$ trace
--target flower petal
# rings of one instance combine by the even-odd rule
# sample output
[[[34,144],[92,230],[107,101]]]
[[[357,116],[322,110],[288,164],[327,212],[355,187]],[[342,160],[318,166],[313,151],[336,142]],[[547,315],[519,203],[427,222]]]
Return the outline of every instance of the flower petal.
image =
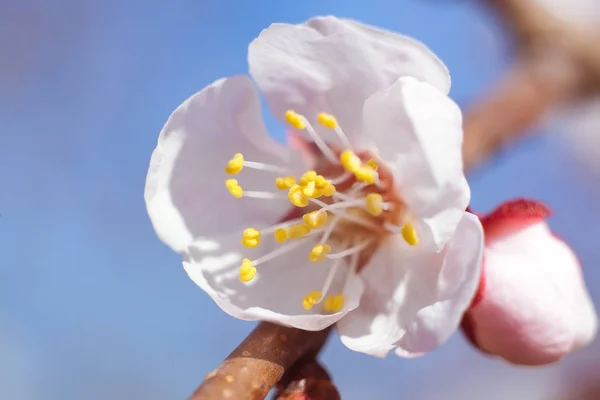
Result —
[[[184,251],[197,236],[215,237],[231,232],[240,232],[248,226],[261,226],[278,221],[290,207],[287,201],[244,199],[234,199],[225,188],[225,180],[232,177],[224,173],[224,166],[235,153],[242,152],[247,160],[274,164],[291,168],[303,168],[303,162],[300,155],[270,139],[261,120],[260,105],[256,90],[247,76],[236,76],[216,81],[188,99],[174,111],[162,130],[151,160],[145,188],[145,200],[151,220],[159,237],[176,251]],[[246,168],[236,177],[244,189],[275,192],[275,175],[271,172],[253,170]]]
[[[324,314],[319,304],[308,311],[302,307],[302,299],[312,291],[321,290],[331,266],[331,261],[327,260],[316,263],[308,262],[308,254],[315,243],[309,239],[300,246],[281,257],[258,265],[256,277],[249,283],[239,282],[239,268],[242,258],[241,254],[251,259],[272,250],[282,244],[272,243],[265,243],[254,249],[245,249],[239,244],[239,236],[221,237],[219,241],[201,240],[197,241],[188,254],[184,262],[184,267],[191,279],[207,293],[225,312],[239,319],[269,321],[306,330],[321,330],[333,324],[357,306],[363,290],[361,279],[344,265],[337,269],[329,294],[343,293],[345,297],[344,309],[334,314]]]
[[[304,115],[311,121],[315,120],[318,113],[325,112],[333,114],[351,140],[356,143],[362,130],[362,109],[364,101],[374,92],[386,88],[402,76],[413,76],[430,83],[445,93],[449,92],[450,80],[446,67],[436,56],[421,43],[408,37],[353,21],[330,16],[313,18],[300,25],[276,23],[265,30],[249,46],[249,64],[250,72],[259,87],[265,94],[270,107],[275,116],[282,119],[286,110],[292,109]],[[327,141],[334,141],[336,136],[325,128],[319,131]]]
[[[494,234],[486,238],[484,274],[485,284],[479,300],[464,316],[470,338],[476,346],[488,353],[500,356],[513,363],[525,365],[536,365],[554,362],[591,342],[597,333],[598,323],[596,312],[585,287],[579,262],[569,247],[553,235],[545,222],[530,219],[530,223],[524,224],[518,222],[521,218],[517,215],[512,223],[508,223],[509,218],[487,219],[486,235],[489,226]],[[503,235],[499,228],[506,229]]]
[[[461,151],[463,134],[461,111],[451,99],[431,85],[409,77],[398,79],[389,89],[373,94],[366,102],[364,108],[365,131],[373,141],[381,157],[390,164],[399,195],[407,204],[415,220],[418,232],[425,247],[437,251],[441,249],[453,234],[470,200],[470,192],[468,184],[464,176]]]
[[[398,345],[396,353],[401,356],[415,356],[432,350],[446,340],[459,324],[463,313],[473,298],[478,283],[483,245],[483,232],[477,217],[465,212],[455,234],[441,253],[431,253],[419,247],[409,247],[400,236],[393,236],[373,257],[369,263],[360,273],[366,288],[359,307],[338,323],[338,329],[342,342],[351,349],[373,355],[382,357]]]

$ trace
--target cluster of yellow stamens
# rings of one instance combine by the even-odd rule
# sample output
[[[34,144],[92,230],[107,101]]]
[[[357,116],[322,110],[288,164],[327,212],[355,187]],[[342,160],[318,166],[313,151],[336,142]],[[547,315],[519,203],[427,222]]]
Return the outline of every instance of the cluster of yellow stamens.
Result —
[[[254,228],[245,228],[240,243],[249,248],[260,246],[262,234],[272,234],[276,242],[283,243],[304,238],[323,230],[322,236],[312,248],[308,256],[309,261],[315,263],[328,259],[334,262],[323,288],[318,291],[312,291],[302,299],[302,306],[308,310],[321,303],[324,312],[335,313],[343,309],[345,300],[342,293],[326,296],[339,262],[348,255],[353,255],[349,268],[353,269],[357,267],[358,257],[354,257],[371,243],[370,238],[352,239],[342,246],[342,251],[332,253],[332,246],[326,242],[339,220],[345,218],[358,224],[363,223],[367,227],[375,221],[386,221],[375,219],[366,222],[362,217],[347,214],[343,211],[356,207],[360,208],[377,219],[394,204],[385,202],[382,195],[376,190],[366,190],[368,194],[361,194],[362,190],[371,184],[382,188],[379,178],[378,166],[373,157],[365,162],[352,150],[348,140],[341,130],[335,117],[325,113],[317,114],[317,121],[326,128],[334,130],[342,142],[344,150],[336,155],[320,137],[304,117],[292,111],[287,111],[285,117],[289,124],[297,129],[309,132],[327,160],[334,165],[343,167],[344,174],[335,178],[336,183],[350,179],[353,175],[356,183],[348,182],[344,188],[351,187],[348,192],[338,194],[333,181],[312,170],[307,171],[297,178],[281,167],[256,162],[246,161],[241,153],[235,154],[225,167],[225,173],[236,176],[245,167],[285,173],[275,178],[275,188],[279,191],[287,191],[287,197],[295,207],[304,208],[312,204],[319,208],[315,211],[307,212],[300,218],[261,230]],[[255,260],[243,259],[239,271],[239,279],[243,282],[251,282],[257,274],[256,266],[290,250],[294,244],[290,243]],[[244,191],[236,179],[226,179],[226,187],[234,197],[278,198],[286,195],[282,193]],[[401,227],[391,223],[390,232],[399,232],[410,245],[418,245],[418,235],[413,225],[406,221]],[[330,212],[336,216],[332,219],[328,218]]]

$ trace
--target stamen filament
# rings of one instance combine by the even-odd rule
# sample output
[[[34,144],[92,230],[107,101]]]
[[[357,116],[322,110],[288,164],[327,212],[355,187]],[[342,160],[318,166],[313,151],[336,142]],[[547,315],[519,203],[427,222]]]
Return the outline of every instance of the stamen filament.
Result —
[[[336,185],[349,179],[354,175],[351,172],[347,171],[344,172],[344,173],[336,177],[337,178],[330,179],[330,182],[334,185]]]
[[[339,192],[337,192],[333,194],[334,198],[338,198],[344,201],[354,200],[358,199],[347,194]]]
[[[348,266],[348,273],[346,277],[346,281],[344,286],[346,286],[351,278],[352,275],[356,270],[358,266],[359,256],[359,252],[352,254],[352,258]]]
[[[365,204],[365,199],[355,199],[357,200],[344,201],[327,205],[323,207],[319,210],[318,209],[317,214],[328,211],[336,209],[343,209],[358,206],[364,206]]]
[[[360,244],[352,247],[340,252],[326,255],[325,257],[329,259],[339,259],[353,254],[358,253],[370,245],[373,241],[374,240],[367,240]]]
[[[299,247],[300,245],[304,244],[305,240],[299,239],[301,240],[294,241],[277,248],[271,252],[266,254],[252,262],[253,265],[256,266],[263,263],[271,260],[291,251]]]
[[[296,219],[289,220],[263,229],[261,231],[262,234],[272,233],[281,228],[287,228],[298,223],[302,223],[304,219],[300,218],[296,218]]]
[[[302,119],[305,125],[304,129],[309,133],[314,142],[326,158],[331,162],[337,165],[339,162],[337,158],[333,152],[325,142],[316,131],[305,117],[300,116]]]
[[[280,173],[289,173],[290,171],[286,168],[273,165],[269,164],[262,163],[260,162],[244,161],[243,164],[244,167],[260,170],[271,171],[271,172]]]
[[[331,222],[325,231],[319,243],[325,243],[329,238],[335,228],[341,217],[340,215],[335,215]]]
[[[276,199],[284,198],[288,197],[284,194],[267,192],[257,191],[243,191],[242,197],[247,197],[261,199]]]
[[[340,210],[331,211],[335,216],[339,216],[347,220],[364,226],[375,230],[379,230],[381,228],[376,224],[372,223],[372,222],[350,214],[344,212]],[[312,202],[323,208],[316,213],[318,213],[322,210],[330,205],[321,201],[317,199],[308,199]],[[335,218],[329,226],[333,226],[336,221]],[[345,204],[344,202],[334,203],[335,204]],[[330,211],[329,209],[325,211]]]
[[[348,149],[353,150],[353,149],[349,140],[339,125],[336,125],[334,129],[335,132],[342,143],[344,148]]]
[[[326,295],[330,288],[334,278],[340,265],[341,265],[342,259],[343,258],[339,258],[334,260],[333,264],[330,269],[321,290],[322,296],[317,302],[316,304],[319,304],[325,299]]]

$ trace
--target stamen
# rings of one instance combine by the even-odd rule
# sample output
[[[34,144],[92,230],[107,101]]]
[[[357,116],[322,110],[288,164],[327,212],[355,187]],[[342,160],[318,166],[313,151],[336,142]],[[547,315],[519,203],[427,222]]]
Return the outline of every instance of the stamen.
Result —
[[[309,198],[304,195],[303,191],[303,187],[299,185],[294,185],[289,189],[288,196],[291,203],[295,206],[301,208],[308,206]]]
[[[333,163],[337,163],[337,158],[333,152],[310,124],[306,118],[292,110],[288,110],[285,114],[286,119],[294,128],[299,129],[303,129],[307,131],[317,146],[323,154],[329,161]]]
[[[419,242],[419,238],[416,230],[413,225],[409,222],[408,222],[406,223],[405,223],[402,229],[402,235],[404,239],[409,245],[414,246],[418,244]]]
[[[366,164],[368,166],[375,171],[379,170],[378,169],[378,166],[375,161],[374,158],[372,158],[368,160]]]
[[[367,211],[374,216],[378,216],[382,214],[383,210],[383,202],[382,195],[378,193],[371,193],[366,196],[365,200]]]
[[[325,113],[320,113],[317,117],[318,121],[324,126],[335,131],[342,144],[344,148],[352,149],[350,142],[347,137],[342,130],[338,123],[336,118],[332,115]]]
[[[324,225],[327,221],[328,216],[327,213],[324,213],[318,214],[317,211],[314,211],[303,215],[303,219],[304,223],[310,227],[311,229],[315,229],[320,227]]]
[[[276,178],[275,182],[277,189],[282,190],[286,190],[290,188],[296,183],[296,179],[295,177],[290,175],[291,176],[280,177]]]
[[[357,180],[361,181],[369,185],[371,184],[375,184],[376,183],[378,179],[376,171],[375,171],[369,167],[361,166],[362,167],[358,168],[354,171],[353,171]]]
[[[261,232],[254,228],[248,228],[246,229],[245,229],[242,236],[241,243],[245,246],[250,248],[254,248],[258,246],[260,243]]]
[[[259,162],[243,161],[243,166],[248,168],[267,171],[278,173],[289,173],[289,170],[283,167],[281,167],[274,165]]]
[[[397,226],[386,222],[383,226],[389,231],[396,234],[401,234],[403,238],[410,246],[414,246],[419,244],[420,240],[417,232],[415,227],[409,222],[404,223],[402,227]]]
[[[337,210],[333,210],[329,209],[325,211],[330,211],[337,216],[338,216],[347,220],[366,227],[371,228],[375,230],[379,230],[380,226],[369,221],[353,215]],[[323,208],[317,211],[317,213],[321,212],[325,208],[331,206],[317,199],[308,199],[312,202]],[[332,223],[329,225],[328,229],[332,229],[331,226],[334,226],[337,221],[334,219]],[[333,204],[347,204],[344,202],[339,202]],[[357,199],[363,201],[360,205],[364,205],[364,201],[365,200]]]
[[[332,314],[340,311],[343,309],[345,302],[345,297],[343,293],[340,294],[329,296],[324,300],[323,307],[324,311]]]
[[[265,228],[260,231],[264,234],[274,232],[279,229],[282,228],[288,228],[293,225],[299,223],[300,223],[304,220],[301,218],[296,218]]]
[[[298,182],[299,186],[305,186],[309,184],[310,182],[314,182],[316,180],[317,176],[317,175],[316,171],[310,170],[309,170],[302,175]]]
[[[355,199],[357,200],[344,201],[323,206],[322,207],[321,209],[317,211],[317,213],[321,213],[327,211],[338,209],[342,209],[359,206],[365,206],[365,199]],[[310,199],[313,200],[315,199]]]
[[[321,238],[320,243],[324,243],[328,240],[336,226],[339,221],[340,221],[341,217],[340,215],[335,215],[332,221],[325,231],[322,237]]]
[[[322,297],[322,293],[317,291],[312,291],[307,295],[303,298],[302,305],[306,310],[308,310],[312,309],[314,305],[318,303]]]
[[[339,192],[337,192],[334,194],[334,198],[344,201],[356,200],[357,198],[351,196],[347,194]]]
[[[277,193],[266,192],[258,191],[243,191],[242,194],[243,197],[247,197],[261,199],[278,199],[285,198],[285,196],[281,194]]]
[[[331,179],[330,178],[330,182],[334,185],[336,185],[349,179],[354,175],[351,172],[347,171],[345,171],[345,172],[338,176],[338,177]]]
[[[355,153],[351,150],[348,149],[343,151],[340,155],[339,160],[342,165],[346,171],[353,173],[358,169],[361,168],[362,164],[360,158],[354,154]]]
[[[293,225],[289,228],[288,234],[288,238],[292,240],[302,238],[310,234],[311,230],[310,227],[302,223],[303,224],[299,224]]]
[[[326,294],[329,290],[339,267],[341,265],[342,259],[340,258],[334,261],[332,265],[321,290],[321,294],[322,293]],[[318,300],[317,304],[321,302],[322,298]]]
[[[243,190],[242,189],[239,185],[237,180],[235,179],[226,179],[225,184],[230,193],[236,198],[241,198],[243,194]]]
[[[340,259],[347,256],[352,255],[356,253],[359,253],[370,245],[372,244],[373,240],[367,240],[362,243],[337,253],[330,254],[326,255],[326,258],[331,259]]]
[[[228,161],[227,165],[225,168],[225,172],[229,174],[234,175],[238,173],[242,170],[244,163],[244,158],[242,154],[240,153],[236,153],[232,159]]]
[[[271,252],[266,254],[252,262],[253,266],[258,266],[258,265],[271,260],[291,251],[297,248],[306,242],[303,240],[297,240],[299,241],[292,242],[283,246],[279,247]]]
[[[257,272],[256,268],[253,264],[249,259],[245,258],[243,260],[239,270],[240,274],[239,277],[240,281],[244,282],[248,282],[252,280],[255,276]]]
[[[309,261],[314,262],[319,262],[325,259],[326,255],[331,251],[331,246],[327,244],[323,243],[319,243],[314,246],[309,254]]]

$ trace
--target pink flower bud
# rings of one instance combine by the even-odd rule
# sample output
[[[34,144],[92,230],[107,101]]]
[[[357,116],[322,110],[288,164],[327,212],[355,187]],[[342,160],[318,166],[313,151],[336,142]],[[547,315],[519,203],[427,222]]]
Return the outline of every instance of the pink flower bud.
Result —
[[[485,232],[485,250],[479,289],[470,307],[464,316],[462,326],[464,332],[473,344],[483,351],[503,358],[512,363],[526,365],[537,365],[555,362],[568,354],[589,344],[596,335],[598,322],[596,312],[586,289],[579,261],[567,244],[552,234],[544,219],[551,213],[544,205],[533,201],[519,199],[505,203],[489,214],[480,218]]]

